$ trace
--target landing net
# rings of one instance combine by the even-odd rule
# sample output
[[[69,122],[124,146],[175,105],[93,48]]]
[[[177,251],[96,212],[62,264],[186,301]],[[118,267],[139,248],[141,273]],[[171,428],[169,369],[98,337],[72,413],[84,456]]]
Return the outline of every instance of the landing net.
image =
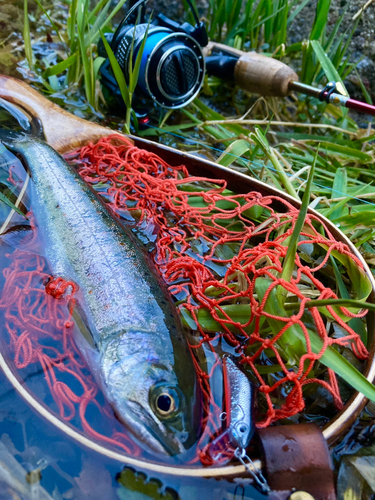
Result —
[[[207,404],[205,430],[197,457],[205,464],[212,463],[206,452],[207,446],[221,431],[221,406],[212,394],[212,380],[217,370],[221,370],[220,353],[226,350],[235,354],[249,377],[256,383],[262,403],[257,424],[260,429],[282,419],[295,416],[305,408],[303,392],[307,385],[318,384],[330,393],[337,410],[343,406],[335,374],[329,369],[318,379],[315,373],[316,364],[328,346],[348,346],[358,359],[366,359],[368,353],[358,334],[342,319],[343,315],[352,318],[363,317],[366,311],[356,315],[344,308],[327,307],[330,316],[340,328],[341,335],[330,337],[327,322],[315,307],[305,311],[305,304],[311,297],[305,290],[314,290],[314,298],[337,298],[335,292],[321,281],[332,254],[339,261],[351,260],[361,273],[362,264],[343,242],[337,242],[326,226],[312,214],[307,216],[298,245],[299,249],[295,261],[296,270],[290,282],[280,278],[288,241],[298,216],[298,209],[279,196],[263,196],[258,192],[237,195],[227,191],[225,180],[191,177],[184,166],[173,167],[151,152],[137,148],[121,136],[111,135],[65,156],[76,165],[81,176],[93,186],[125,224],[133,224],[139,237],[150,249],[157,268],[174,296],[183,321],[190,330],[188,337],[195,365]],[[69,335],[73,322],[71,313],[74,302],[75,283],[51,281],[45,261],[41,258],[17,250],[10,256],[11,264],[4,272],[5,283],[0,307],[4,310],[15,364],[21,370],[38,362],[42,367],[53,399],[62,418],[68,421],[79,416],[83,430],[96,439],[112,443],[133,454],[140,452],[119,430],[108,436],[100,429],[93,429],[87,420],[87,407],[96,406],[110,418],[110,410],[98,400],[98,391]],[[294,314],[286,317],[272,314],[269,305],[275,291],[282,288],[300,304]],[[294,327],[302,331],[304,352],[298,357],[295,367],[291,366],[287,338]],[[306,323],[314,328],[323,342],[321,352],[313,352]],[[311,247],[323,249],[319,262],[307,258]],[[60,341],[60,350],[46,342],[41,348],[40,337]],[[269,324],[276,320],[280,326],[278,333],[272,332]],[[260,290],[259,279],[268,280],[268,289]],[[203,356],[211,358],[205,369],[201,362]],[[267,374],[271,365],[278,366],[271,377]],[[79,389],[70,383],[72,378],[78,383]],[[63,379],[68,372],[70,380]],[[129,213],[134,220],[129,223]]]

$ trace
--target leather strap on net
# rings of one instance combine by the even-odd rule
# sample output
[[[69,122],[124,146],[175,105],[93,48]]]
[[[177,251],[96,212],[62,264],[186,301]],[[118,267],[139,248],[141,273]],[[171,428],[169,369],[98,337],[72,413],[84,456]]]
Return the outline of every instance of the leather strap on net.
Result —
[[[317,500],[336,500],[332,463],[327,444],[320,429],[314,424],[299,424],[293,425],[275,426],[259,430],[259,436],[264,455],[269,486],[278,493],[277,498],[287,499],[294,490],[310,493]]]

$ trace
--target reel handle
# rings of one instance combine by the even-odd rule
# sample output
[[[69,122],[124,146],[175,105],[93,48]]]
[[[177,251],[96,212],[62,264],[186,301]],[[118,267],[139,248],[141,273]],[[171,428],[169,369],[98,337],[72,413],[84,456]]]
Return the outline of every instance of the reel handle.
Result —
[[[298,81],[298,76],[292,69],[285,64],[275,59],[253,52],[246,52],[221,44],[210,42],[203,50],[205,57],[212,55],[216,52],[232,56],[238,59],[235,65],[234,72],[234,78],[237,84],[244,90],[264,96],[286,97],[290,92],[290,83]]]

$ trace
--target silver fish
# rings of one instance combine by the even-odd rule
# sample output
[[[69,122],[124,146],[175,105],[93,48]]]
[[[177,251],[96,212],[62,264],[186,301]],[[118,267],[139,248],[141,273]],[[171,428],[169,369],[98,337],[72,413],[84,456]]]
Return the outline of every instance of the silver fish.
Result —
[[[233,447],[245,450],[250,442],[255,430],[255,420],[254,416],[255,410],[255,388],[248,378],[230,356],[224,356],[223,361],[224,387],[225,397],[226,423],[230,441]]]
[[[119,418],[135,437],[157,453],[176,455],[191,447],[199,438],[202,409],[196,373],[191,355],[173,304],[144,253],[135,242],[130,229],[124,227],[112,217],[105,206],[74,169],[67,164],[53,149],[43,142],[26,137],[16,139],[2,141],[8,148],[22,157],[32,177],[31,208],[35,216],[37,227],[43,242],[43,253],[48,260],[53,274],[73,281],[79,285],[77,316],[92,337],[93,349],[81,338],[78,343],[90,365],[93,373]]]

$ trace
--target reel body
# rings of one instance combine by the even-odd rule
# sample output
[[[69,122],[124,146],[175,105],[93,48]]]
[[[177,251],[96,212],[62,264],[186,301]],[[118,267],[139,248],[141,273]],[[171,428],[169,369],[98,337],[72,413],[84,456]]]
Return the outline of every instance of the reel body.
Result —
[[[137,87],[135,93],[138,103],[151,99],[158,106],[168,109],[177,109],[185,106],[196,97],[202,86],[205,73],[205,64],[202,47],[208,43],[207,35],[203,23],[199,23],[194,27],[188,23],[178,24],[160,13],[154,21],[150,23],[142,56]],[[134,16],[128,15],[119,26],[115,34],[106,35],[127,82],[129,82],[129,63],[132,56],[133,68],[147,30],[148,24],[144,22],[135,25]],[[105,87],[121,101],[121,95],[107,58],[101,68],[102,82]],[[101,40],[98,45],[99,54],[103,57],[107,56]]]

